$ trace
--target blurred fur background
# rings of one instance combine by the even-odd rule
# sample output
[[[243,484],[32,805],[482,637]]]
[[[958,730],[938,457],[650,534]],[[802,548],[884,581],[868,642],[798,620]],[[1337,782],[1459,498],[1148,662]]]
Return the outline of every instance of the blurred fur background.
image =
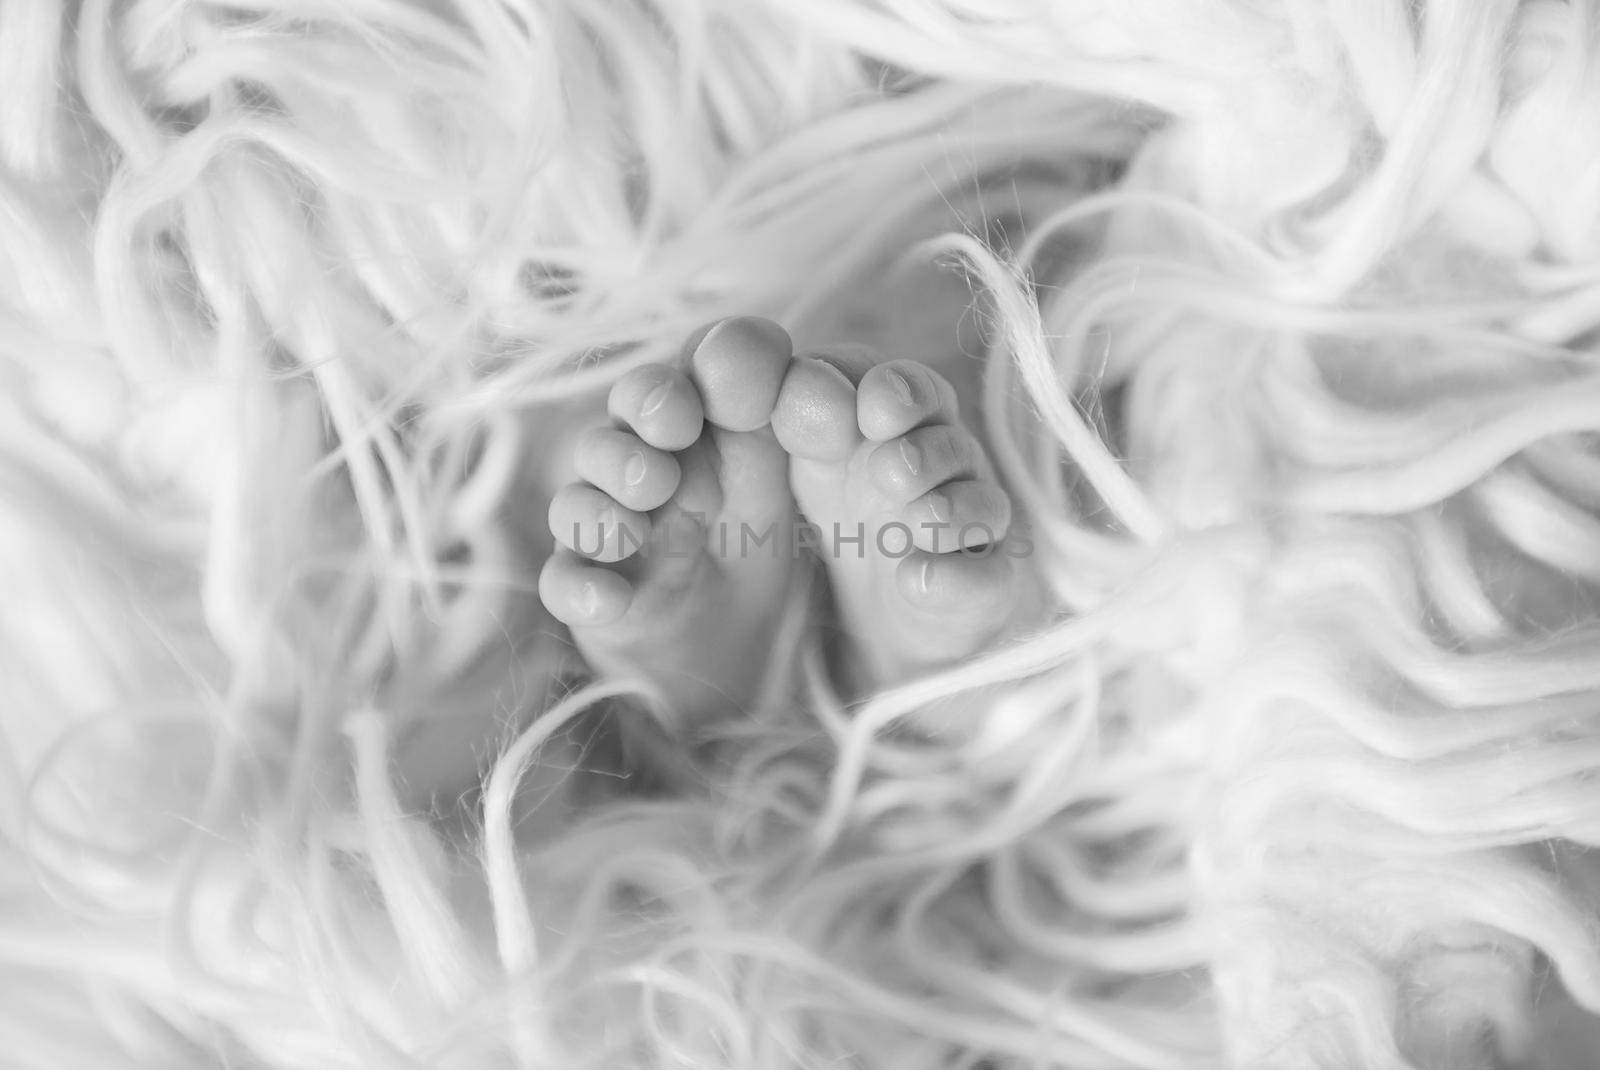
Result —
[[[1592,846],[1600,841],[1600,366],[1600,8],[1577,0],[0,0],[0,1065],[10,1068],[219,1067],[1439,1068],[1599,1066],[1600,952]],[[532,587],[549,544],[539,489],[560,465],[575,408],[634,364],[669,357],[692,326],[731,312],[776,317],[803,343],[864,340],[900,357],[959,345],[985,377],[983,409],[1003,475],[1032,527],[1052,624],[934,680],[843,709],[822,673],[816,629],[797,618],[791,657],[807,685],[776,714],[684,732],[655,728],[623,688],[590,682]],[[965,695],[959,725],[938,719],[941,696]]]

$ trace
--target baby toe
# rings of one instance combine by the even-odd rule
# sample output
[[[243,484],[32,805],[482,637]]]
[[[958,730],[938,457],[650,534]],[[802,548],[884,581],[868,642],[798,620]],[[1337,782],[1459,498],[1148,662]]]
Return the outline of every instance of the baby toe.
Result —
[[[943,485],[911,501],[902,511],[902,520],[912,532],[912,543],[918,550],[939,554],[994,544],[1004,537],[1010,525],[1011,508],[1008,496],[997,484],[986,480],[957,480]]]
[[[753,431],[768,425],[792,357],[792,340],[776,322],[754,317],[734,317],[715,323],[693,347],[689,360],[690,377],[701,398],[707,420],[725,430],[737,432]]]
[[[875,448],[867,459],[867,472],[877,489],[892,502],[906,503],[952,480],[970,479],[980,474],[982,456],[976,441],[962,428],[947,424],[935,424],[914,430]]]
[[[856,389],[845,371],[832,362],[805,356],[793,361],[783,382],[771,419],[772,428],[781,447],[790,455],[823,462],[841,462],[849,458],[860,441],[856,415]]]
[[[1009,615],[1015,602],[1016,564],[1004,553],[992,550],[983,553],[940,554],[913,552],[896,565],[895,579],[898,592],[909,605],[924,611],[938,613],[947,637],[989,635]],[[930,642],[941,637],[929,636]]]
[[[946,379],[923,364],[910,360],[896,360],[875,366],[863,376],[858,392],[858,423],[863,436],[872,441],[887,441],[924,425],[954,421],[957,414],[956,392]]]
[[[626,559],[644,547],[652,529],[648,516],[622,506],[598,488],[584,484],[570,484],[553,495],[549,510],[550,529],[557,542],[580,555],[601,562],[614,562]]]
[[[649,445],[633,434],[610,428],[596,428],[583,435],[575,448],[574,461],[577,474],[627,508],[638,511],[653,510],[665,503],[675,491],[680,480],[680,467],[673,455]]]
[[[557,549],[546,561],[541,571],[538,586],[541,600],[553,617],[570,627],[593,627],[614,623],[626,613],[633,599],[633,588],[625,578],[613,571],[593,566],[570,550]]]
[[[665,364],[648,364],[632,370],[619,379],[610,392],[607,405],[610,417],[631,429],[647,444],[661,450],[673,452],[685,449],[700,437],[704,420],[704,413],[699,392],[683,373]]]

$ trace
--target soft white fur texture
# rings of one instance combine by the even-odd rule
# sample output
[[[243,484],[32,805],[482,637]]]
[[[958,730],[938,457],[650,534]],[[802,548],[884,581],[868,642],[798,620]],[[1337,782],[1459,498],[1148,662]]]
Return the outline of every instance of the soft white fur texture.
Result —
[[[1600,842],[1600,121],[1600,13],[1583,0],[328,0],[2,0],[0,24],[0,1063],[8,1068],[237,1067],[1356,1068],[1600,1065],[1584,1009],[1600,1013],[1600,950],[1589,848]],[[574,407],[637,362],[668,357],[692,326],[730,312],[772,315],[806,344],[854,338],[902,355],[957,341],[981,356],[995,457],[1030,521],[1053,622],[944,675],[843,710],[823,674],[814,625],[795,610],[799,700],[748,722],[662,739],[671,773],[620,777],[601,715],[645,718],[626,681],[591,687],[532,591],[547,546],[538,489],[559,466]]]

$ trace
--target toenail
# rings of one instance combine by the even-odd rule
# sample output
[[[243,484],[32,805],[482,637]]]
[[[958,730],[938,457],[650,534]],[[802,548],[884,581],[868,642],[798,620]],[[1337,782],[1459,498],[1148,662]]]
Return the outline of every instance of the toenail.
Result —
[[[921,453],[907,438],[902,437],[899,441],[899,451],[903,462],[911,475],[918,475],[921,469]]]
[[[930,492],[926,499],[928,509],[935,523],[943,524],[949,522],[951,514],[950,500],[943,494],[938,492]]]
[[[855,385],[843,369],[827,360],[818,358],[815,362],[823,369],[825,374],[830,373],[839,381],[853,390]]]
[[[585,582],[582,587],[578,600],[579,607],[583,615],[587,617],[594,617],[598,611],[600,600],[600,593],[597,585],[593,582]]]
[[[637,486],[645,478],[647,466],[643,452],[635,451],[628,456],[623,471],[624,482],[627,487]]]
[[[919,574],[918,583],[920,591],[925,594],[930,593],[933,588],[933,581],[934,559],[927,559],[922,562]]]
[[[648,416],[659,410],[665,404],[673,391],[673,385],[670,381],[661,384],[647,395],[643,400],[640,410],[641,416]]]
[[[892,369],[886,372],[886,377],[892,390],[899,401],[904,405],[909,406],[915,404],[915,395],[910,381],[903,373]]]

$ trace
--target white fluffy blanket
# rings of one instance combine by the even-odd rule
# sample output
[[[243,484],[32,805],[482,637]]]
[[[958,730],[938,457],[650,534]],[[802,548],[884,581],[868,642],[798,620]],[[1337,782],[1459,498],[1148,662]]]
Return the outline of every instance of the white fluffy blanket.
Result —
[[[1590,849],[1600,838],[1600,14],[1585,0],[2,0],[0,18],[0,1063],[6,1067],[913,1068],[1593,1068],[1600,969]],[[1034,529],[1036,577],[1053,622],[947,673],[843,709],[819,669],[816,630],[796,621],[799,699],[771,716],[658,739],[671,774],[651,776],[611,745],[615,718],[644,717],[618,684],[591,683],[532,589],[547,544],[539,496],[568,436],[572,406],[714,316],[770,315],[805,343],[854,338],[905,355],[956,338],[984,361],[996,459]],[[952,694],[966,696],[956,725],[921,715]]]

